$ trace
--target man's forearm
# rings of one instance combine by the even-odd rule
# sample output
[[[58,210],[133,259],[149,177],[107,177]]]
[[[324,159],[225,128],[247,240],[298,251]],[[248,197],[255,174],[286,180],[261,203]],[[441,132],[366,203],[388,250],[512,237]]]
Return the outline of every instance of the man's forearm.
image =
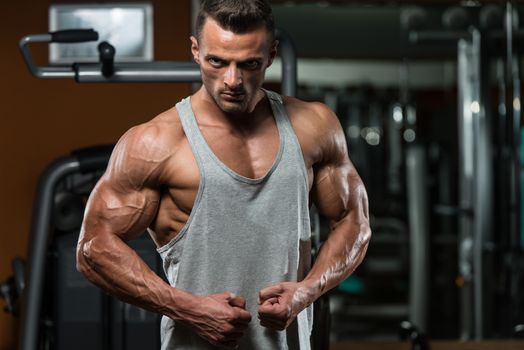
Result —
[[[163,280],[147,266],[137,253],[118,237],[109,235],[100,235],[95,238],[80,240],[77,251],[77,268],[82,273],[92,282],[110,294],[124,301],[141,307],[147,310],[162,314],[174,319],[180,319],[180,310],[186,309],[193,299],[192,295],[172,287]]]
[[[324,244],[323,244],[312,268],[306,277],[302,282],[306,285],[312,302],[317,299],[326,292],[339,284],[345,279],[357,268],[364,258],[371,235],[371,231],[367,221],[356,223],[348,217],[346,217],[336,224],[333,228]]]

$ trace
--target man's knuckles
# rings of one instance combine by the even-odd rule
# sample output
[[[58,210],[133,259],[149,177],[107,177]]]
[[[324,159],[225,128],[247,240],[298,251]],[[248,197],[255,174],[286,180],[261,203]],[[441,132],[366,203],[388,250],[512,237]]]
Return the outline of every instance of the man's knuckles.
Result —
[[[252,318],[251,314],[247,311],[243,309],[239,308],[235,308],[231,311],[233,311],[233,321],[239,321],[250,322]]]
[[[242,335],[245,331],[247,327],[247,325],[243,324],[228,324],[223,328],[223,332],[222,333],[226,335]]]
[[[290,309],[286,307],[280,307],[272,306],[274,307],[260,308],[259,311],[259,315],[262,317],[267,317],[283,319],[287,319],[291,316]]]

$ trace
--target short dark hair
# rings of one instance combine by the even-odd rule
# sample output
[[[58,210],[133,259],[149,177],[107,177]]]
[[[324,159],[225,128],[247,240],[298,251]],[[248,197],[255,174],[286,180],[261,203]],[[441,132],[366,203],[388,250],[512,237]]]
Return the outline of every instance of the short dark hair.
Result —
[[[196,32],[197,38],[200,38],[205,21],[209,17],[213,19],[223,28],[231,31],[235,33],[245,33],[263,24],[265,25],[267,30],[270,35],[270,39],[274,39],[275,35],[275,29],[274,20],[271,7],[266,0],[202,0],[196,23]]]

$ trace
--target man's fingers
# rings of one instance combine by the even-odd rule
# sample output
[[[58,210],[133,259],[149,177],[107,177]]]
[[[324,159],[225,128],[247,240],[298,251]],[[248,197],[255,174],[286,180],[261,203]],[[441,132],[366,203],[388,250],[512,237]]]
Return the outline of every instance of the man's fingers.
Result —
[[[268,315],[272,314],[276,314],[279,309],[278,308],[277,304],[264,304],[259,307],[258,312],[259,316],[261,314],[268,314]]]
[[[274,303],[270,301],[277,298],[273,298],[269,299],[261,305],[260,305],[258,310],[258,314],[271,314],[269,315],[280,313],[284,311],[285,307],[284,305],[279,303],[278,300]]]
[[[273,304],[277,304],[279,301],[278,297],[273,297],[269,298],[265,300],[264,301],[259,303],[259,304],[264,305],[262,304],[267,304],[271,305]]]
[[[246,308],[246,300],[243,298],[239,296],[237,296],[232,293],[230,293],[234,296],[228,299],[228,303],[232,306],[235,306],[244,309]]]
[[[287,318],[285,314],[280,310],[276,310],[272,312],[259,312],[258,315],[258,319],[263,320],[270,320],[277,321],[286,320]]]
[[[281,284],[277,284],[263,289],[259,292],[259,302],[261,303],[268,299],[273,297],[277,297],[283,293],[284,292],[284,288]]]
[[[277,319],[278,318],[274,315],[263,314],[259,313],[257,316],[258,320],[261,321],[267,320],[272,321],[276,321]]]
[[[251,321],[252,317],[250,313],[244,309],[236,307],[235,309],[237,312],[235,320],[235,323],[248,323]]]

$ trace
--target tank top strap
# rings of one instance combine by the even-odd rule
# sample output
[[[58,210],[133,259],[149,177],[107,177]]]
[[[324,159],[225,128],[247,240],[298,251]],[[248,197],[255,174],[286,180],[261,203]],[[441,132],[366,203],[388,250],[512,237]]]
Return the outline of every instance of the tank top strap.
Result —
[[[264,89],[262,89],[265,93],[267,97],[271,100],[276,102],[280,104],[284,103],[283,102],[281,95],[273,91],[268,90]]]
[[[273,91],[263,89],[270,102],[271,107],[279,130],[284,130],[286,135],[282,135],[286,138],[292,137],[293,138],[295,134],[291,124],[288,117],[287,113],[284,107],[283,100],[281,95]]]
[[[308,178],[305,161],[302,152],[299,140],[292,125],[284,105],[283,100],[281,95],[273,91],[263,89],[269,99],[278,128],[282,131],[282,137],[288,145],[289,148],[293,150],[293,154],[297,157],[296,160],[299,164],[306,182]]]
[[[184,131],[195,156],[197,157],[197,161],[200,165],[204,160],[205,156],[207,152],[205,147],[206,143],[201,133],[197,122],[193,112],[191,104],[190,97],[186,97],[176,104],[176,108],[178,112],[182,125]]]

